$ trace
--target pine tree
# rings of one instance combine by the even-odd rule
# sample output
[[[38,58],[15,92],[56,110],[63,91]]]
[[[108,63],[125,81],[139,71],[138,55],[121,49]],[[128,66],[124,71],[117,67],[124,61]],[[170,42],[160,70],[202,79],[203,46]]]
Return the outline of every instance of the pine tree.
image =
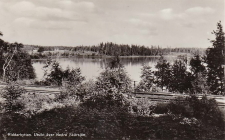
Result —
[[[208,73],[207,82],[210,87],[210,89],[209,89],[212,94],[224,94],[224,70],[222,66],[223,65],[225,64],[225,39],[223,29],[221,22],[218,22],[217,26],[217,30],[212,32],[215,36],[215,40],[211,40],[212,46],[213,46],[212,48],[208,48],[206,52],[206,60],[208,71]]]
[[[187,91],[188,86],[189,87],[186,82],[188,77],[188,80],[190,76],[187,76],[186,69],[187,69],[185,61],[181,60],[176,60],[173,65],[172,68],[171,72],[172,76],[171,77],[171,81],[169,86],[169,90],[173,92],[178,92],[182,93],[186,91]]]
[[[157,85],[158,86],[162,88],[162,91],[164,87],[168,88],[169,85],[171,81],[170,82],[171,73],[169,61],[168,63],[163,57],[162,55],[157,63],[156,67],[157,71],[155,71],[155,75],[156,79],[155,81]]]
[[[190,67],[192,78],[193,76],[193,80],[191,80],[192,88],[193,86],[192,93],[190,94],[197,93],[207,93],[208,87],[206,81],[206,79],[207,75],[205,66],[203,65],[203,61],[201,57],[198,54],[196,55],[190,60],[190,64],[191,68]]]
[[[195,76],[199,73],[201,73],[205,71],[205,67],[202,63],[202,60],[200,56],[199,55],[195,55],[190,61],[190,64],[191,68],[190,68],[193,75]]]
[[[152,71],[150,66],[144,65],[142,69],[141,81],[140,82],[138,86],[137,85],[137,90],[141,91],[145,91],[148,92],[152,91],[152,89],[154,82],[154,72]]]

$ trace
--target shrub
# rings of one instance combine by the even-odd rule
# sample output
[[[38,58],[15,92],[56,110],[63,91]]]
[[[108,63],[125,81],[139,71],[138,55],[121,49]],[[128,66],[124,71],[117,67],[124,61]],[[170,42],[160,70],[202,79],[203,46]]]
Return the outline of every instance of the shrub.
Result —
[[[169,109],[168,111],[168,104],[166,103],[160,103],[158,104],[157,104],[153,111],[153,113],[158,114],[163,114],[168,113]]]
[[[177,100],[168,104],[168,108],[171,113],[175,115],[180,115],[181,117],[194,118],[198,119],[202,124],[202,125],[209,126],[214,126],[219,128],[222,130],[224,130],[225,123],[224,121],[224,117],[217,104],[215,100],[216,99],[208,99],[206,98],[208,97],[204,96],[200,99],[199,99],[195,96],[190,96],[192,97],[188,97],[184,100],[181,100],[177,99]]]
[[[3,134],[7,132],[22,133],[70,133],[84,133],[87,139],[127,139],[125,138],[134,139],[187,139],[185,140],[191,139],[195,140],[200,139],[224,139],[224,122],[223,117],[214,99],[207,99],[204,95],[201,100],[194,96],[188,97],[186,99],[180,98],[167,104],[159,104],[155,105],[152,101],[147,103],[147,100],[139,100],[131,102],[121,93],[115,91],[111,93],[105,92],[94,92],[85,98],[78,104],[65,104],[70,99],[76,101],[69,96],[60,102],[52,97],[44,95],[26,94],[20,95],[24,92],[20,87],[14,86],[8,86],[6,92],[12,94],[14,99],[18,101],[26,104],[23,110],[25,113],[21,113],[21,110],[4,112],[1,116],[0,121],[0,134]],[[165,113],[165,115],[156,117],[149,115],[144,115],[139,112],[140,109],[153,111],[155,113]],[[130,113],[129,106],[137,106],[135,113]],[[28,110],[37,112],[27,116],[24,115]],[[7,101],[10,99],[7,94],[3,96]],[[41,139],[54,139],[54,137],[44,137]],[[86,88],[88,93],[90,88]],[[87,86],[93,84],[85,84]]]
[[[81,77],[81,70],[79,68],[75,69],[72,69],[68,68],[65,70],[63,70],[57,61],[54,61],[50,59],[48,59],[45,66],[43,67],[45,72],[44,75],[44,81],[36,82],[36,84],[45,85],[50,85],[63,86],[63,84],[67,85],[68,89],[69,87],[70,86],[76,86],[82,83],[85,79],[82,75]]]
[[[129,99],[130,105],[130,113],[134,114],[138,116],[151,116],[155,107],[157,103],[153,101],[149,101],[148,99],[144,99],[142,98],[140,99],[136,98],[132,98],[134,99]]]
[[[222,112],[221,112],[215,99],[207,99],[206,95],[201,98],[203,99],[199,99],[195,96],[191,96],[191,98],[188,98],[189,105],[193,108],[193,117],[194,117],[201,120],[204,123],[208,125],[216,126],[220,127],[224,129],[224,120]]]
[[[17,112],[23,109],[24,105],[20,102],[18,102],[18,100],[21,96],[24,92],[25,94],[25,90],[18,85],[16,85],[12,83],[10,84],[4,88],[1,94],[2,98],[5,100],[3,106],[3,107],[6,113],[7,112]]]
[[[108,94],[103,96],[97,95],[92,97],[86,100],[77,107],[70,106],[59,108],[55,108],[48,110],[43,111],[39,113],[35,114],[30,117],[25,117],[21,116],[17,117],[20,121],[18,125],[22,124],[26,125],[21,132],[16,125],[12,125],[18,120],[14,117],[10,120],[6,119],[8,118],[3,119],[5,123],[2,122],[5,128],[6,128],[12,132],[16,132],[18,133],[25,132],[25,128],[27,130],[26,133],[30,132],[31,133],[35,132],[40,133],[58,133],[56,132],[63,133],[67,132],[72,133],[83,133],[87,135],[87,138],[120,138],[125,134],[126,126],[125,122],[130,118],[128,112],[127,105],[124,101],[123,97],[120,95],[116,95]]]
[[[61,107],[63,107],[63,105],[55,101],[55,96],[54,94],[50,94],[46,93],[45,94],[35,93],[24,93],[19,100],[23,105],[24,103],[24,108],[19,112],[27,116],[29,116],[37,114],[42,112],[46,110],[50,110],[54,108]]]

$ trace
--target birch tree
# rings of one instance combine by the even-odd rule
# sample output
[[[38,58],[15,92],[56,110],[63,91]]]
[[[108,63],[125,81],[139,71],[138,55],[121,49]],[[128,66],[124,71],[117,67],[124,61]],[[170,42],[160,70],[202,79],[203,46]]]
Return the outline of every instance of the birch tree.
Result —
[[[8,46],[6,51],[4,55],[3,53],[3,57],[6,59],[4,59],[3,70],[3,74],[2,78],[3,76],[3,81],[6,81],[6,70],[12,65],[10,65],[14,56],[18,51],[18,49],[22,47],[22,44],[15,43],[13,44],[7,44],[7,46]]]

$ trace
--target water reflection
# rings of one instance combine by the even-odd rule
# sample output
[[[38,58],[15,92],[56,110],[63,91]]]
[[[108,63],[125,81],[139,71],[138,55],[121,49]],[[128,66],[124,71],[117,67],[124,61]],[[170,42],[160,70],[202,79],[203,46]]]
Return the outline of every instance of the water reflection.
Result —
[[[57,60],[62,68],[63,69],[65,70],[67,67],[72,68],[80,68],[83,76],[85,76],[86,80],[90,80],[91,79],[95,80],[99,75],[105,67],[108,62],[112,59],[110,58],[103,58],[105,59],[97,58],[59,58],[55,60]],[[149,65],[154,69],[155,66],[159,58],[160,57],[134,57],[130,58],[126,57],[122,57],[121,60],[121,62],[124,66],[128,74],[133,81],[140,81],[141,71],[141,69],[144,64]],[[33,60],[33,65],[35,69],[36,75],[38,80],[40,80],[43,78],[44,72],[43,67],[45,64],[46,60]],[[177,58],[175,57],[164,57],[170,62]]]

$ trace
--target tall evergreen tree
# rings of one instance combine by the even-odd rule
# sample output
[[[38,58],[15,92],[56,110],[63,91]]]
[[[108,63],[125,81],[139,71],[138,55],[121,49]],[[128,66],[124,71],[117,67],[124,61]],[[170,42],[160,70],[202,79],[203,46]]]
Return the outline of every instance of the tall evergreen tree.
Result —
[[[171,73],[172,77],[171,75],[171,81],[169,86],[169,90],[173,92],[178,92],[182,93],[186,91],[189,87],[189,84],[191,83],[187,83],[188,79],[191,77],[186,75],[188,75],[186,71],[187,68],[186,65],[185,61],[179,59],[175,61],[172,67]]]
[[[153,90],[152,89],[154,82],[154,72],[152,71],[150,66],[146,65],[144,65],[142,69],[141,80],[138,86],[137,85],[137,90],[149,92]]]
[[[206,72],[206,68],[203,64],[203,61],[201,57],[198,54],[194,56],[190,61],[190,65],[191,75],[193,79],[191,81],[192,87],[193,87],[191,92],[192,94],[195,93],[207,93],[208,87],[206,81],[206,77],[207,73]]]
[[[190,69],[193,75],[195,76],[200,72],[204,72],[206,70],[204,65],[203,65],[201,57],[197,54],[198,55],[195,55],[192,59],[191,57],[190,64],[191,68]]]
[[[162,55],[157,63],[155,69],[156,67],[157,71],[155,71],[155,75],[156,79],[155,81],[157,85],[158,86],[162,88],[162,91],[164,87],[168,88],[169,85],[171,81],[170,82],[171,73],[169,61],[168,63],[163,57]]]
[[[212,94],[224,94],[224,70],[222,66],[223,65],[225,64],[225,39],[223,29],[221,22],[218,22],[217,25],[217,30],[211,33],[215,35],[215,40],[211,40],[212,46],[213,46],[212,48],[208,48],[206,52],[206,61],[208,69],[208,75],[207,82],[210,87],[209,91],[210,90]]]

